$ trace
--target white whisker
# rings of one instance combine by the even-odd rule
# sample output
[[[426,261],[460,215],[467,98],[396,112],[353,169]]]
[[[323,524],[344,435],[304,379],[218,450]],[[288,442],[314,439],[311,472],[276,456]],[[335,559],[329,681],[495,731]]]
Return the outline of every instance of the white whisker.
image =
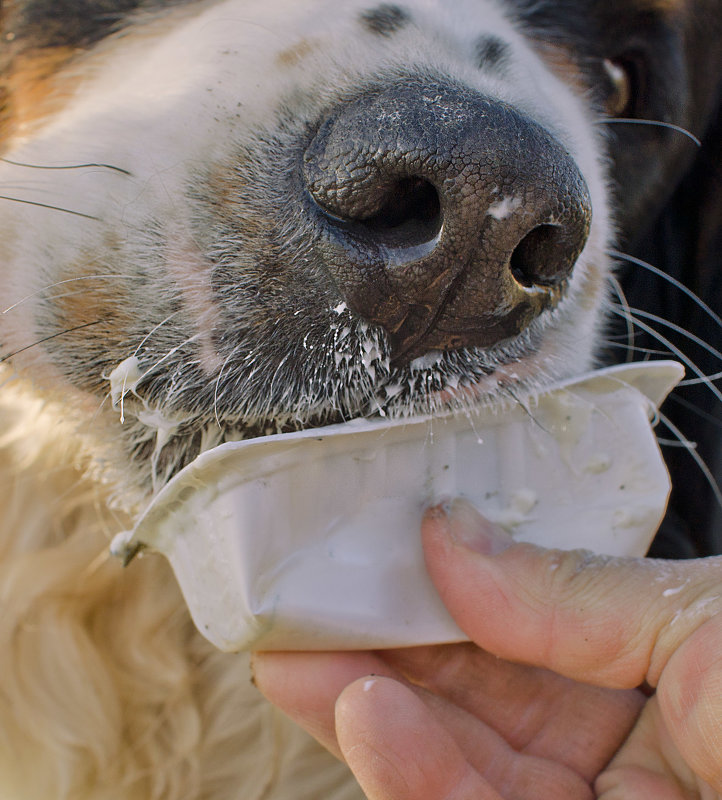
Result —
[[[722,403],[722,392],[708,379],[704,373],[688,356],[665,337],[651,326],[645,323],[640,319],[634,316],[634,324],[638,327],[643,330],[666,347],[675,355],[691,370],[697,375],[719,401]],[[611,308],[612,312],[620,316],[625,313],[612,305]],[[663,323],[671,326],[671,323],[667,323],[659,318],[655,318]],[[643,316],[655,316],[643,314]]]
[[[722,419],[716,417],[700,408],[695,404],[675,393],[669,394],[669,400],[672,402],[682,406],[695,415],[716,427],[722,429]]]
[[[701,147],[701,142],[697,137],[684,127],[672,123],[656,120],[628,118],[603,118],[596,120],[596,124],[633,124],[658,127],[666,128],[680,133],[687,137],[699,147]]]
[[[50,290],[59,286],[74,282],[89,280],[124,279],[135,280],[135,276],[124,274],[99,274],[95,275],[91,275],[65,279],[52,284],[47,285],[26,296],[22,299],[1,311],[0,313],[5,314],[9,313],[30,300]]]
[[[625,294],[620,283],[613,274],[609,274],[608,278],[613,287],[622,307],[626,311],[627,341],[627,346],[628,350],[627,361],[632,361],[633,353],[636,351],[635,344],[635,333],[631,310]]]
[[[705,384],[711,381],[716,381],[722,378],[722,371],[703,376],[705,378],[689,378],[684,380],[680,382],[679,386],[691,386],[696,385]]]
[[[111,399],[111,391],[107,391],[103,396],[99,404],[92,417],[92,421],[95,422],[98,418],[101,412],[107,401]]]
[[[614,341],[609,338],[601,340],[600,344],[605,348],[623,349],[628,351],[631,354],[641,354],[645,356],[654,356],[663,357],[668,355],[667,351],[651,348],[645,348],[635,344],[633,348],[623,342]]]
[[[167,317],[163,321],[159,323],[143,338],[134,352],[133,351],[133,356],[137,356],[139,351],[152,335],[179,313],[178,310]]]
[[[693,459],[697,465],[711,489],[718,504],[722,509],[722,491],[718,485],[714,476],[704,460],[697,451],[695,443],[690,442],[668,417],[660,412],[658,412],[660,420],[676,438],[680,446],[684,447]]]
[[[136,383],[139,384],[150,374],[154,371],[165,361],[185,346],[202,337],[204,333],[197,333],[172,348],[141,374]]]
[[[722,353],[702,339],[684,328],[661,317],[641,309],[631,308],[627,308],[626,311],[631,313],[632,317],[635,321],[640,317],[642,317],[672,330],[678,333],[693,342],[712,355],[722,360]],[[703,375],[704,383],[713,380],[713,377],[709,375]],[[685,385],[683,380],[681,385]]]
[[[673,285],[687,296],[697,305],[718,325],[722,328],[722,318],[709,306],[691,290],[681,282],[660,269],[647,262],[635,257],[616,250],[608,250],[608,255],[623,260],[641,267]]]
[[[214,415],[218,428],[221,429],[222,425],[219,417],[218,408],[218,400],[220,384],[224,370],[230,361],[237,353],[242,346],[238,343],[231,351],[225,360],[219,371],[214,387],[214,399],[213,401]]]

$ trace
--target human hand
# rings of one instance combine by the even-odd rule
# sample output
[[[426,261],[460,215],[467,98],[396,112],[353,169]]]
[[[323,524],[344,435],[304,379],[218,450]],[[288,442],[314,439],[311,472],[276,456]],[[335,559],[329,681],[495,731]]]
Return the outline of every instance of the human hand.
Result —
[[[636,800],[721,797],[722,777],[722,559],[676,562],[599,557],[583,552],[546,551],[529,545],[517,545],[463,502],[435,509],[424,519],[423,538],[429,572],[453,617],[479,647],[469,644],[366,653],[258,654],[255,659],[256,682],[265,694],[350,765],[371,800],[566,799]],[[649,699],[633,687],[642,684],[657,688]]]

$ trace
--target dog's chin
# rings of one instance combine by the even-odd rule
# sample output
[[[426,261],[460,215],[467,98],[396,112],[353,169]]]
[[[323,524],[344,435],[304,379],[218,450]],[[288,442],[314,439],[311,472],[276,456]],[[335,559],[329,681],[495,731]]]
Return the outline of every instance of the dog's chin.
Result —
[[[346,348],[336,351],[328,364],[317,357],[309,371],[291,369],[281,377],[284,391],[278,398],[256,386],[251,401],[239,399],[235,403],[228,397],[234,386],[241,399],[244,392],[231,368],[192,402],[190,390],[165,396],[165,404],[144,395],[142,384],[135,391],[115,396],[115,412],[123,415],[123,440],[130,456],[133,483],[145,493],[154,493],[203,452],[226,442],[284,434],[346,423],[357,418],[406,418],[467,410],[480,405],[504,408],[527,401],[555,381],[577,375],[589,368],[591,357],[578,348],[575,353],[562,353],[555,330],[540,322],[529,327],[518,336],[489,348],[471,348],[449,351],[431,351],[404,364],[394,365],[384,336],[368,332]]]

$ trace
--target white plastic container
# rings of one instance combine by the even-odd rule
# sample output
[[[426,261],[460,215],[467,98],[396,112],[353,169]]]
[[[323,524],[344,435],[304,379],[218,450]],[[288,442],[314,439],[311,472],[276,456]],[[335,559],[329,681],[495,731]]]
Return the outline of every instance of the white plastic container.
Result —
[[[682,376],[682,367],[669,361],[611,367],[556,386],[528,403],[501,412],[485,409],[433,418],[394,421],[360,420],[342,425],[221,445],[201,455],[162,489],[131,532],[115,538],[112,551],[125,557],[141,544],[168,556],[198,629],[221,650],[377,648],[457,641],[466,638],[447,614],[424,570],[419,524],[425,508],[444,497],[463,496],[519,539],[561,549],[584,548],[612,555],[644,555],[663,516],[670,489],[669,478],[650,424],[660,403]]]

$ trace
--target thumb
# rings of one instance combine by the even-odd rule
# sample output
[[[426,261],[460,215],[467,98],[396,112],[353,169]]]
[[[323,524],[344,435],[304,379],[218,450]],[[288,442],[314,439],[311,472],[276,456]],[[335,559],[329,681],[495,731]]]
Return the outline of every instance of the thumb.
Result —
[[[656,697],[665,727],[676,747],[694,773],[722,793],[722,763],[720,757],[720,723],[722,708],[722,561],[721,557],[677,562],[604,557],[583,551],[546,550],[527,544],[514,544],[510,537],[482,517],[468,503],[458,502],[429,511],[424,520],[423,535],[427,568],[444,602],[462,629],[481,647],[501,657],[545,667],[574,679],[600,686],[633,688],[645,681],[657,689]]]
[[[645,681],[655,687],[665,667],[682,643],[722,611],[722,558],[678,562],[601,556],[585,551],[546,550],[529,544],[515,543],[508,534],[478,514],[468,502],[460,500],[428,510],[422,528],[427,569],[449,611],[466,634],[482,648],[506,659],[542,666],[572,678],[602,686],[631,688]],[[721,637],[712,651],[720,654]]]

